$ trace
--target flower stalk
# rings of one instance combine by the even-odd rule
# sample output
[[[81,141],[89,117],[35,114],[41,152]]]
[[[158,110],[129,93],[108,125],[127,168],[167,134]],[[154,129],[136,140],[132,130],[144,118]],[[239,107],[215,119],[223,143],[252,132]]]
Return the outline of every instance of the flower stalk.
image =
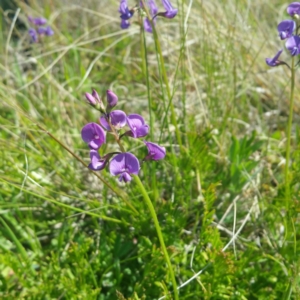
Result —
[[[165,245],[163,236],[155,210],[151,200],[150,199],[146,190],[145,189],[143,184],[138,176],[134,176],[135,181],[139,188],[143,196],[145,202],[149,210],[154,223],[159,240],[161,247],[162,250],[164,254],[166,262],[168,266],[169,272],[171,279],[173,287],[174,295],[175,300],[179,300],[178,293],[177,285],[176,281],[175,276],[171,262],[167,249]]]
[[[289,104],[289,112],[287,128],[287,134],[286,153],[285,174],[285,192],[286,204],[286,208],[288,211],[290,204],[290,180],[289,169],[290,163],[291,141],[291,134],[292,130],[293,112],[294,100],[295,78],[295,58],[293,55],[291,65],[291,86]]]

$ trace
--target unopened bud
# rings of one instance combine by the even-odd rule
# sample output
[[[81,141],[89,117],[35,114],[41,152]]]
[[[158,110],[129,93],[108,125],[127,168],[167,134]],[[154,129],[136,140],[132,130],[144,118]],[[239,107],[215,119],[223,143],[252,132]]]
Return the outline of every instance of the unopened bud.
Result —
[[[85,96],[90,105],[95,106],[97,103],[96,98],[92,95],[89,93],[85,93]]]
[[[118,97],[112,92],[113,91],[107,90],[106,95],[107,93],[107,110],[109,110],[117,105],[118,101]]]

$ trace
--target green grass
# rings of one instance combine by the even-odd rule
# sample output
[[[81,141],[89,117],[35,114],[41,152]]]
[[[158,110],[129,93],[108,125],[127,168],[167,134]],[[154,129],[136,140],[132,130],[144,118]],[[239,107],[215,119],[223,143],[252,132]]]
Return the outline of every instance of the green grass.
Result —
[[[46,4],[33,1],[30,8],[21,0],[17,18],[26,22],[26,15],[47,17],[56,33],[41,44],[30,44],[26,31],[12,22],[14,14],[1,14],[0,55],[0,294],[0,299],[161,299],[172,299],[173,291],[170,273],[154,224],[140,188],[134,180],[129,184],[121,184],[105,170],[96,174],[88,170],[89,152],[80,135],[81,128],[88,122],[97,122],[98,114],[85,103],[84,93],[94,88],[104,97],[106,89],[112,89],[119,97],[118,108],[128,113],[139,113],[152,125],[152,141],[167,147],[165,160],[143,164],[139,177],[154,206],[179,289],[179,299],[300,299],[299,188],[300,169],[299,122],[300,103],[298,69],[296,73],[294,113],[291,149],[289,214],[286,210],[285,177],[286,125],[288,120],[290,76],[288,69],[283,67],[269,69],[263,59],[273,56],[282,45],[277,36],[276,26],[279,21],[287,18],[285,2],[260,0],[246,1],[171,1],[180,13],[172,20],[159,18],[156,26],[167,76],[166,83],[153,35],[146,34],[144,42],[136,16],[129,30],[119,30],[118,2],[90,0],[80,6],[53,0]],[[140,142],[126,137],[124,147],[140,157],[147,154]],[[101,154],[117,150],[110,135],[107,144],[101,147]],[[283,53],[283,59],[290,60],[288,53]]]

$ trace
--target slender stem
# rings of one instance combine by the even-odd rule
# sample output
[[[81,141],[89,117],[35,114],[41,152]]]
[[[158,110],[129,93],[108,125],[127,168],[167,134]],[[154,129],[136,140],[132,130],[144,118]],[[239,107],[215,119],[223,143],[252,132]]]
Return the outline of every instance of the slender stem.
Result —
[[[143,25],[141,27],[141,50],[142,68],[145,75],[146,81],[147,90],[148,106],[149,113],[150,133],[150,138],[152,142],[154,138],[154,128],[153,113],[154,115],[152,100],[151,94],[150,79],[148,64],[148,57],[146,39],[145,29]],[[151,186],[153,192],[154,198],[155,199],[157,199],[159,195],[158,194],[156,180],[156,176],[155,171],[153,165],[150,166],[151,181],[152,185]],[[143,24],[142,19],[141,17],[141,24]]]
[[[154,222],[157,233],[160,243],[163,252],[168,266],[171,279],[173,286],[175,300],[179,299],[178,295],[178,291],[175,277],[172,265],[165,245],[162,233],[156,213],[153,205],[143,185],[143,184],[138,176],[134,175],[135,180],[141,192],[150,212],[152,218]]]
[[[154,131],[153,124],[152,104],[152,100],[150,87],[149,74],[148,66],[147,53],[146,38],[145,33],[144,26],[141,26],[141,32],[142,38],[141,38],[142,62],[142,67],[145,75],[146,81],[147,90],[148,106],[149,113],[150,133],[150,137],[152,141],[153,139],[153,129]]]
[[[126,152],[126,151],[120,140],[119,134],[118,133],[115,128],[111,123],[110,118],[108,118],[106,119],[110,127],[115,140],[119,146],[119,147],[122,152]]]
[[[287,134],[286,153],[285,174],[285,191],[286,205],[286,209],[289,210],[290,202],[290,186],[289,169],[290,161],[291,141],[291,137],[292,125],[293,115],[294,97],[295,77],[295,59],[296,58],[292,57],[291,70],[291,89],[290,93],[289,110],[289,114],[287,128]]]
[[[162,74],[162,78],[166,87],[167,94],[169,102],[169,106],[171,111],[171,123],[174,125],[175,129],[176,138],[178,143],[180,147],[181,150],[182,148],[182,142],[180,133],[177,122],[177,117],[175,113],[172,96],[170,88],[167,74],[164,62],[164,60],[157,32],[147,6],[145,3],[145,0],[141,0],[143,7],[148,19],[149,19],[152,27],[152,30],[156,48],[157,52],[159,56],[159,62],[161,69]]]

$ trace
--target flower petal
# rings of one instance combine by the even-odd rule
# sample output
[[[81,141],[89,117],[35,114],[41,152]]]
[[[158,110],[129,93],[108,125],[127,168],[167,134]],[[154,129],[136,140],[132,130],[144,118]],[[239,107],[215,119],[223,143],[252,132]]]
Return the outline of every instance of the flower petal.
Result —
[[[283,40],[292,36],[292,34],[296,28],[296,22],[292,20],[284,20],[278,24],[277,29],[279,33],[281,40]]]
[[[105,133],[101,126],[96,123],[89,123],[83,127],[81,133],[82,138],[84,142],[88,143],[89,146],[93,149],[98,149],[102,146],[101,145],[105,143],[106,139]]]
[[[124,173],[133,174],[138,174],[140,167],[138,159],[132,154],[128,152],[124,153],[122,153],[118,154],[110,161],[109,170],[112,175],[119,175]]]
[[[279,60],[278,59],[281,54],[283,51],[283,49],[282,49],[278,51],[276,55],[272,58],[267,58],[265,59],[267,64],[272,67],[279,66],[277,65],[283,64],[283,62]]]
[[[104,169],[106,165],[108,160],[104,158],[101,158],[97,150],[92,149],[91,151],[90,149],[90,155],[91,163],[89,164],[89,168],[92,170],[96,171]]]
[[[291,36],[291,37],[287,39],[286,44],[286,48],[291,52],[289,53],[293,56],[297,56],[296,55],[300,54],[300,37],[298,36]]]
[[[160,146],[157,144],[150,142],[144,141],[144,142],[148,149],[148,154],[145,159],[146,160],[150,159],[155,160],[160,160],[164,158],[166,154],[166,150],[165,147]]]

